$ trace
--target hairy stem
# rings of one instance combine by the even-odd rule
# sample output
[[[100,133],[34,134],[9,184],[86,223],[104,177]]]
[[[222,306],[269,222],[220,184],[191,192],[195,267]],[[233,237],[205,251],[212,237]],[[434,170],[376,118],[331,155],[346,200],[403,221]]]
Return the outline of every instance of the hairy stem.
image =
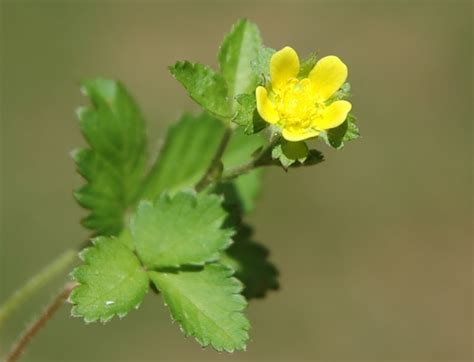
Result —
[[[0,308],[0,329],[5,322],[12,314],[20,306],[33,294],[44,286],[53,278],[62,272],[74,262],[77,254],[77,250],[68,250],[56,259],[28,281],[21,289],[17,290],[13,295],[8,298]]]
[[[198,192],[204,189],[217,179],[218,179],[222,170],[222,157],[226,149],[231,137],[232,133],[232,128],[228,127],[225,131],[221,141],[217,150],[206,172],[203,176],[198,182],[195,186],[195,190]]]
[[[35,322],[26,330],[17,343],[12,349],[7,356],[5,360],[7,362],[12,362],[17,361],[22,354],[23,354],[32,338],[39,332],[54,315],[60,308],[68,298],[72,290],[76,284],[74,283],[67,283],[57,296],[54,297],[54,298]]]
[[[271,152],[273,148],[280,138],[278,137],[274,137],[267,146],[262,149],[254,158],[247,163],[237,166],[226,171],[222,174],[221,181],[229,181],[251,171],[256,168],[263,166],[270,165],[269,161],[271,161]]]

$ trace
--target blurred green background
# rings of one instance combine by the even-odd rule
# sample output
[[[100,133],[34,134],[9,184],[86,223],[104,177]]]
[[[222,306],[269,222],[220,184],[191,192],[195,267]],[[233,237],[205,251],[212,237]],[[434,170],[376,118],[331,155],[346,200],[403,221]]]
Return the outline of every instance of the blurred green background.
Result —
[[[150,293],[141,308],[121,321],[86,326],[81,320],[69,318],[69,306],[64,307],[32,343],[24,361],[261,360],[376,360],[455,360],[472,360],[472,120],[472,76],[473,6],[471,1],[169,1],[37,1],[2,1],[1,74],[1,259],[0,302],[56,255],[81,242],[88,234],[77,221],[86,213],[75,204],[71,190],[82,183],[68,152],[83,144],[74,115],[76,107],[87,102],[78,90],[78,80],[96,75],[122,79],[140,104],[149,123],[151,151],[156,153],[167,126],[184,110],[197,110],[180,85],[168,74],[167,66],[183,58],[216,65],[215,54],[224,34],[239,17],[247,17],[259,25],[266,44],[276,49],[290,44],[303,56],[316,49],[320,55],[337,54],[347,63],[353,90],[353,107],[364,136],[340,152],[321,146],[328,160],[317,167],[286,173],[276,169],[268,170],[259,208],[249,219],[257,228],[257,238],[272,250],[271,258],[281,270],[281,290],[251,304],[248,313],[253,325],[248,352],[229,355],[201,349],[194,340],[184,338],[160,299]],[[1,332],[1,355],[63,281],[60,277],[26,304]]]

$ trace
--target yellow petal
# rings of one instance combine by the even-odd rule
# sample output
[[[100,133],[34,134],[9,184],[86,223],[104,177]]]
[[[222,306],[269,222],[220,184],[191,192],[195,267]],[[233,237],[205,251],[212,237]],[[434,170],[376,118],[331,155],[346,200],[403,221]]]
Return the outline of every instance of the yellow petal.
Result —
[[[324,130],[334,128],[338,126],[344,122],[348,114],[352,107],[351,103],[347,101],[342,100],[340,101],[336,101],[329,105],[324,111],[321,117],[316,120],[315,125],[318,129]]]
[[[267,91],[264,87],[260,86],[256,88],[256,98],[257,108],[258,112],[263,119],[267,122],[271,124],[278,122],[279,116],[274,104],[269,100]]]
[[[285,139],[289,141],[295,142],[300,141],[314,137],[318,136],[320,132],[315,130],[310,129],[302,130],[294,131],[296,130],[282,129],[282,134]]]
[[[309,74],[309,78],[312,82],[318,97],[320,101],[325,101],[331,97],[342,85],[346,81],[348,74],[347,66],[336,56],[326,56],[318,61]]]
[[[290,47],[286,47],[272,55],[270,63],[270,73],[272,86],[273,90],[277,91],[291,78],[296,78],[299,72],[300,66],[299,59],[297,54],[295,50]]]

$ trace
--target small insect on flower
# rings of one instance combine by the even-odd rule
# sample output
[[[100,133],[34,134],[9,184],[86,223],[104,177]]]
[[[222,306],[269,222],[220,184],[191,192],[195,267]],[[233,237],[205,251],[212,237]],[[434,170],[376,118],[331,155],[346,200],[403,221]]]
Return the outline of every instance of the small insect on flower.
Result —
[[[344,122],[352,106],[347,100],[337,100],[331,103],[328,102],[346,81],[348,73],[347,67],[337,56],[327,56],[319,60],[309,73],[307,78],[299,79],[298,74],[300,70],[300,62],[296,51],[290,47],[285,47],[273,55],[270,62],[271,88],[268,92],[264,86],[257,87],[256,92],[257,109],[261,117],[267,122],[279,127],[284,138],[289,141],[299,141],[318,136],[321,132],[338,126]]]

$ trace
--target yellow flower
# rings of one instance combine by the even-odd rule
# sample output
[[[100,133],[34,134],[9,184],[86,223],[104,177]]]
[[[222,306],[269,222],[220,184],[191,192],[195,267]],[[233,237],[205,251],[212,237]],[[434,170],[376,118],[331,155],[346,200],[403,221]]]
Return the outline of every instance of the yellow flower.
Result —
[[[286,47],[272,55],[270,66],[271,89],[268,93],[266,88],[261,86],[257,87],[256,92],[257,109],[261,117],[268,123],[277,125],[281,129],[283,137],[289,141],[299,141],[318,136],[321,131],[337,127],[344,122],[352,106],[348,101],[340,100],[327,104],[328,99],[341,87],[346,80],[348,74],[347,67],[337,56],[327,56],[319,60],[309,74],[307,78],[299,79],[297,77],[300,70],[300,63],[297,53],[290,47]]]

